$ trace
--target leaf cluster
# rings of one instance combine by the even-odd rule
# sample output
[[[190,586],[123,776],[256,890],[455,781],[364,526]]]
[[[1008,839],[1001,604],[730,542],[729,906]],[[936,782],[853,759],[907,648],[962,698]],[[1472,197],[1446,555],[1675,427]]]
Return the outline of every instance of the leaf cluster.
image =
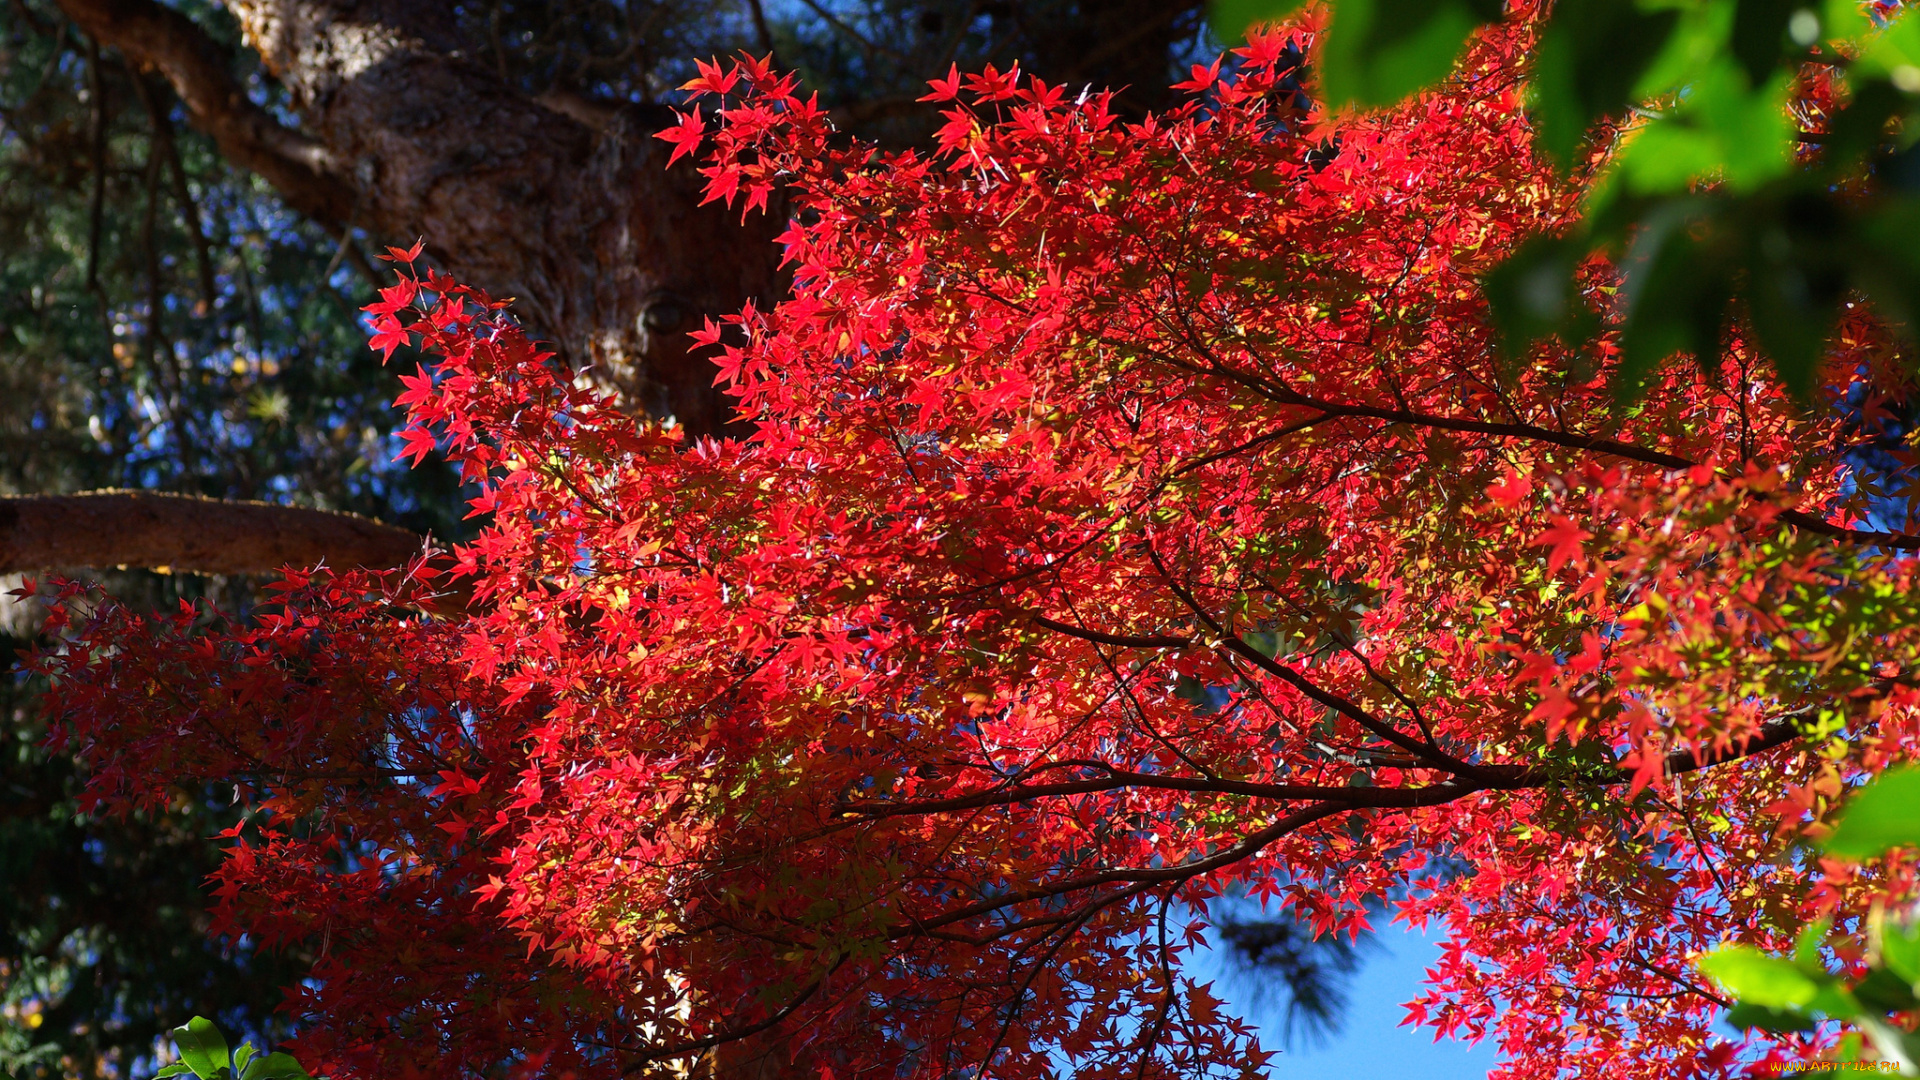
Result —
[[[249,1041],[230,1051],[224,1035],[214,1023],[196,1015],[186,1024],[176,1028],[171,1033],[179,1058],[176,1063],[161,1068],[155,1075],[155,1080],[190,1074],[200,1080],[313,1080],[292,1056],[283,1052],[260,1054]]]

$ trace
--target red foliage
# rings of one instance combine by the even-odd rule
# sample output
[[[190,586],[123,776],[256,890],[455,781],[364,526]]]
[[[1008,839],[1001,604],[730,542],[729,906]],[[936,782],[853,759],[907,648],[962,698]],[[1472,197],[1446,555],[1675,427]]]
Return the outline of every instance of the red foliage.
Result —
[[[374,307],[377,348],[411,340],[436,361],[408,380],[409,454],[440,446],[480,485],[488,530],[458,555],[477,597],[462,621],[415,619],[421,578],[295,575],[269,616],[216,630],[104,608],[69,649],[40,661],[102,807],[139,806],[180,782],[231,782],[260,811],[234,837],[218,893],[221,927],[323,957],[293,1006],[313,1021],[297,1049],[315,1073],[475,1074],[508,1062],[550,1076],[742,1069],[765,1056],[784,1075],[1152,1076],[1255,1072],[1271,1055],[1181,971],[1213,899],[1230,890],[1290,905],[1329,933],[1355,930],[1376,897],[1448,931],[1448,955],[1411,1013],[1443,1033],[1497,1038],[1508,1077],[1716,1075],[1797,1046],[1756,1041],[1735,1053],[1690,955],[1727,937],[1776,948],[1812,913],[1859,919],[1873,897],[1912,887],[1902,864],[1869,874],[1822,867],[1790,842],[1819,823],[1845,785],[1915,751],[1913,537],[1872,532],[1869,516],[1906,492],[1904,358],[1864,314],[1851,318],[1815,403],[1792,404],[1736,336],[1714,364],[1671,366],[1631,408],[1608,391],[1609,357],[1545,354],[1503,371],[1475,281],[1523,236],[1567,221],[1582,191],[1534,159],[1515,97],[1527,27],[1490,33],[1452,86],[1386,114],[1332,119],[1312,110],[1290,80],[1312,25],[1259,37],[1172,115],[1124,125],[1105,100],[994,70],[935,83],[947,120],[930,154],[853,145],[760,61],[702,70],[703,108],[663,137],[703,158],[712,196],[753,207],[785,189],[793,299],[707,328],[754,436],[692,445],[572,384],[488,297],[440,277],[403,278]]]

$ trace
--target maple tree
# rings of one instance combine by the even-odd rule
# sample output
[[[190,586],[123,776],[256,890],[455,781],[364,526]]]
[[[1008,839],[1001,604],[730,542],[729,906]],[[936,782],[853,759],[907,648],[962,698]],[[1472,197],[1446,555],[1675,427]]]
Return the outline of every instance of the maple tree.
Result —
[[[630,409],[670,410],[691,431],[714,418],[711,364],[684,346],[702,314],[736,310],[755,287],[778,293],[767,219],[695,212],[700,185],[690,166],[663,171],[667,148],[652,138],[698,55],[773,48],[855,132],[907,142],[931,130],[932,111],[911,103],[931,73],[1015,58],[1048,77],[1132,88],[1116,107],[1144,112],[1204,31],[1198,0],[826,0],[817,7],[742,0],[554,0],[352,5],[296,0],[13,0],[0,6],[0,526],[0,593],[27,574],[92,567],[121,602],[164,606],[211,591],[231,611],[254,602],[252,581],[285,563],[392,566],[420,550],[422,534],[464,540],[453,473],[391,465],[394,385],[365,344],[357,310],[383,283],[361,249],[427,235],[435,264],[518,302],[514,312],[569,362],[620,378]],[[258,1042],[286,1031],[270,1010],[307,964],[301,948],[264,958],[240,943],[207,939],[203,880],[218,855],[202,838],[226,826],[224,795],[195,791],[153,817],[94,819],[73,812],[74,763],[44,751],[36,680],[0,683],[0,789],[9,792],[0,841],[0,1072],[20,1079],[126,1073],[171,1025],[199,1012]],[[0,599],[0,668],[31,643],[41,609]]]
[[[150,618],[66,586],[55,614],[70,637],[36,662],[100,810],[164,805],[172,784],[229,784],[247,813],[216,876],[220,928],[320,957],[289,1005],[308,1023],[293,1050],[312,1073],[720,1074],[1154,1077],[1258,1074],[1271,1055],[1182,965],[1225,894],[1286,905],[1327,934],[1364,926],[1370,900],[1447,931],[1446,952],[1410,1016],[1450,1035],[1497,1039],[1504,1077],[1725,1075],[1826,1050],[1835,1032],[1714,1031],[1730,1000],[1692,966],[1720,941],[1778,951],[1816,916],[1846,932],[1916,886],[1911,858],[1841,864],[1808,847],[1848,788],[1916,750],[1911,346],[1858,303],[1848,306],[1810,394],[1796,401],[1737,326],[1715,353],[1650,372],[1640,401],[1616,393],[1614,339],[1503,358],[1478,282],[1525,238],[1572,222],[1584,187],[1538,156],[1518,100],[1537,21],[1528,9],[1482,34],[1445,87],[1374,115],[1327,115],[1298,88],[1319,16],[1266,32],[1181,85],[1186,104],[1138,122],[1011,70],[948,75],[928,95],[945,114],[935,150],[889,153],[848,138],[764,60],[705,66],[669,143],[701,161],[710,197],[749,212],[783,193],[792,297],[705,327],[750,436],[690,440],[573,381],[496,300],[393,251],[401,276],[370,309],[377,350],[413,345],[433,360],[406,378],[408,456],[444,452],[476,486],[486,530],[455,554],[474,596],[463,618],[424,619],[442,571],[293,572],[246,622],[194,608]],[[1616,319],[1615,271],[1597,259],[1582,267],[1583,303]],[[1857,973],[1869,959],[1837,938],[1826,958]]]

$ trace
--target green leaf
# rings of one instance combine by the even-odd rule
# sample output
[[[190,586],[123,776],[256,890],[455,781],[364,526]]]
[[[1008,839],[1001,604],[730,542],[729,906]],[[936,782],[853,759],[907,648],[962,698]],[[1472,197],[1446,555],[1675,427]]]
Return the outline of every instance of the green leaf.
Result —
[[[1857,77],[1879,77],[1888,79],[1896,85],[1907,85],[1920,71],[1910,75],[1902,73],[1903,68],[1912,71],[1920,66],[1920,19],[1915,18],[1915,9],[1908,8],[1882,30],[1867,39],[1860,54],[1851,67],[1850,74]]]
[[[1911,985],[1920,981],[1920,923],[1890,928],[1883,928],[1879,943],[1879,951],[1882,965]]]
[[[247,1064],[256,1054],[256,1050],[250,1042],[244,1042],[233,1052],[233,1069],[238,1076],[245,1077]]]
[[[230,1055],[226,1041],[217,1027],[204,1017],[195,1016],[185,1025],[176,1028],[171,1032],[182,1061],[202,1080],[211,1080],[220,1071],[228,1068]]]
[[[1533,343],[1558,334],[1568,346],[1576,346],[1584,339],[1582,315],[1590,314],[1578,296],[1574,274],[1589,245],[1574,237],[1533,236],[1484,278],[1482,285],[1503,353],[1510,360],[1521,358]]]
[[[1829,853],[1855,859],[1874,858],[1894,847],[1920,844],[1920,768],[1901,768],[1883,773],[1859,789],[1845,808],[1838,825],[1821,846]]]
[[[1725,1018],[1726,1022],[1737,1028],[1744,1030],[1757,1027],[1772,1033],[1802,1032],[1816,1030],[1816,1021],[1809,1015],[1797,1009],[1776,1009],[1743,1002],[1730,1009]]]
[[[1920,329],[1920,200],[1911,195],[1886,199],[1855,225],[1853,235],[1863,250],[1852,269],[1856,283],[1872,297],[1880,316],[1904,324],[1910,334]]]
[[[1532,87],[1535,127],[1540,147],[1564,166],[1573,162],[1586,131],[1597,119],[1624,111],[1632,102],[1635,85],[1665,48],[1680,18],[1676,10],[1644,11],[1624,0],[1559,0],[1540,41]]]
[[[1801,401],[1810,393],[1828,333],[1839,315],[1848,284],[1845,216],[1829,190],[1789,192],[1784,198],[1754,203],[1760,212],[1748,220],[1750,241],[1746,280],[1746,308],[1759,345],[1772,361],[1787,386]]]
[[[1787,37],[1789,23],[1799,11],[1807,10],[1806,0],[1739,0],[1733,22],[1730,44],[1734,56],[1748,75],[1750,84],[1757,86],[1766,82],[1780,62]],[[1818,19],[1809,11],[1808,16]]]
[[[192,1074],[192,1069],[183,1062],[176,1062],[163,1067],[154,1074],[154,1080],[160,1080],[184,1074]]]
[[[1850,1020],[1859,1016],[1863,1011],[1860,1003],[1848,989],[1834,982],[1821,986],[1807,1006],[1810,1010],[1835,1020]]]
[[[1862,981],[1855,985],[1852,992],[1862,1004],[1883,1012],[1904,1012],[1920,1006],[1920,999],[1915,998],[1910,981],[1884,968],[1873,968]]]
[[[1699,957],[1696,962],[1699,967],[1746,1004],[1781,1010],[1801,1009],[1813,1005],[1825,983],[1809,975],[1791,962],[1746,946],[1724,945]]]
[[[1679,4],[1679,18],[1662,52],[1643,73],[1630,94],[1635,100],[1646,101],[1664,97],[1691,85],[1700,72],[1729,56],[1728,42],[1735,13],[1734,4],[1725,0],[1718,2]],[[1677,5],[1665,4],[1670,9]]]
[[[1824,978],[1828,974],[1818,951],[1832,925],[1831,919],[1821,919],[1804,927],[1796,938],[1793,954],[1793,961],[1802,971],[1816,978]]]
[[[1691,235],[1699,225],[1712,226],[1716,207],[1705,200],[1662,200],[1641,218],[1640,229],[1626,254],[1624,283],[1627,317],[1621,336],[1621,364],[1613,390],[1624,400],[1636,396],[1646,376],[1675,353],[1687,352],[1704,364],[1718,357],[1727,306],[1732,294],[1731,269],[1714,249]]]
[[[1906,96],[1885,79],[1857,76],[1851,80],[1853,92],[1850,101],[1830,117],[1824,145],[1824,163],[1830,171],[1846,171],[1860,160],[1877,155],[1886,141],[1889,121],[1903,113],[1909,104]]]
[[[242,1080],[313,1080],[292,1056],[285,1053],[277,1052],[260,1058],[253,1062],[243,1075]]]
[[[1504,5],[1498,0],[1338,0],[1324,35],[1321,59],[1322,86],[1332,107],[1389,105],[1447,76],[1470,32],[1501,17]]]
[[[1210,4],[1210,21],[1216,37],[1222,43],[1231,46],[1243,41],[1249,27],[1256,23],[1275,21],[1287,17],[1303,6],[1304,0],[1213,0]]]
[[[1817,5],[1808,5],[1820,18],[1819,36],[1822,40],[1856,42],[1875,29],[1874,20],[1857,0],[1823,0]],[[1845,51],[1851,53],[1857,53],[1857,44]]]
[[[1694,73],[1679,103],[1627,139],[1614,160],[1618,179],[1630,193],[1646,195],[1680,195],[1693,189],[1700,180],[1720,180],[1729,192],[1750,192],[1794,171],[1792,153],[1795,137],[1785,102],[1791,79],[1785,71],[1760,88],[1748,88],[1744,75],[1730,59],[1723,59]]]

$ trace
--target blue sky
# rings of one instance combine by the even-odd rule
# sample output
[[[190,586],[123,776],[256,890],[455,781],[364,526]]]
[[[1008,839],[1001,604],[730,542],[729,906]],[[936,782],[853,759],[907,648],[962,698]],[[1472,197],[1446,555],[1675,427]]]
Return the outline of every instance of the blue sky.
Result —
[[[1415,1080],[1482,1080],[1497,1058],[1491,1041],[1472,1047],[1448,1039],[1435,1043],[1431,1030],[1398,1026],[1405,1012],[1400,1004],[1418,995],[1426,968],[1438,961],[1438,935],[1425,936],[1382,918],[1378,936],[1382,948],[1367,955],[1365,966],[1352,978],[1346,1027],[1323,1045],[1314,1048],[1282,1049],[1268,1072],[1276,1080],[1349,1080],[1356,1076],[1397,1076]],[[1249,1002],[1248,988],[1232,975],[1219,975],[1218,962],[1203,954],[1188,965],[1188,972],[1202,981],[1218,977],[1214,993],[1237,1006],[1247,1001],[1240,1014],[1276,1034],[1262,1037],[1263,1044],[1280,1047],[1277,1011]]]

